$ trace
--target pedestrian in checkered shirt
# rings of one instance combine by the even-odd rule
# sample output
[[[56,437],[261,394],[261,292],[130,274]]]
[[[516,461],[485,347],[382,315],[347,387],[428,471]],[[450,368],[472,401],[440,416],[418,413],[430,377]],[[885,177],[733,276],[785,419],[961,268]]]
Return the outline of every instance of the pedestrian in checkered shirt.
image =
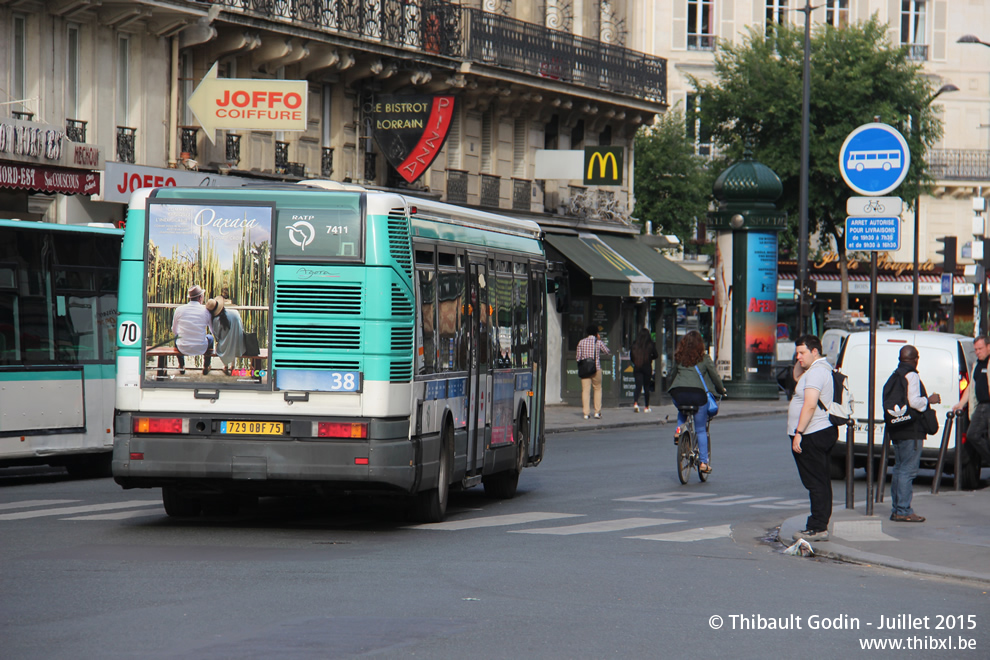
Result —
[[[576,360],[591,358],[595,359],[596,372],[591,378],[581,378],[582,388],[582,400],[584,419],[589,419],[591,412],[590,400],[592,388],[594,392],[594,419],[601,419],[602,395],[602,372],[600,360],[600,354],[611,355],[607,345],[599,338],[598,326],[592,324],[587,327],[586,331],[588,335],[577,344]]]

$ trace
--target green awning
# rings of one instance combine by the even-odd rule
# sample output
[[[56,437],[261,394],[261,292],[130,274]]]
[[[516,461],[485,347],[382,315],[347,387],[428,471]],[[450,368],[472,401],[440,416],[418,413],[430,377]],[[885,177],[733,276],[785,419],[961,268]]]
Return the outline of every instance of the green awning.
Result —
[[[632,238],[583,234],[575,236],[549,234],[545,240],[589,276],[592,282],[593,295],[624,297],[655,297],[696,299],[710,297],[712,289],[710,284],[672,262],[649,247]]]

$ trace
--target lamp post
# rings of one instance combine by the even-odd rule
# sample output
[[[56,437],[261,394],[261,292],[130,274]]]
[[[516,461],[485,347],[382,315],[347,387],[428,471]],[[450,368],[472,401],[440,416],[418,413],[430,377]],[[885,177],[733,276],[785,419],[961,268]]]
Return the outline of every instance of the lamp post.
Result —
[[[914,223],[913,268],[912,309],[912,330],[918,330],[920,322],[919,316],[919,250],[920,222],[919,218],[920,192],[914,200]],[[951,83],[943,85],[930,97],[924,102],[924,107],[928,107],[940,95],[946,92],[959,91],[958,87]],[[915,131],[920,126],[920,114],[915,124]]]
[[[982,273],[980,277],[980,290],[979,303],[980,307],[979,322],[979,334],[987,334],[987,309],[986,274]],[[990,48],[990,44],[971,34],[961,36],[957,39],[957,43],[968,43],[979,44]],[[981,269],[977,268],[978,274]],[[983,246],[986,247],[986,242]]]
[[[809,195],[809,161],[810,69],[810,58],[811,12],[817,8],[812,6],[810,0],[806,0],[805,6],[797,10],[805,14],[805,29],[803,49],[803,81],[800,155],[799,206],[798,281],[798,335],[806,334],[807,317],[810,312],[810,302],[807,298],[808,278],[808,247],[809,219],[808,215]]]

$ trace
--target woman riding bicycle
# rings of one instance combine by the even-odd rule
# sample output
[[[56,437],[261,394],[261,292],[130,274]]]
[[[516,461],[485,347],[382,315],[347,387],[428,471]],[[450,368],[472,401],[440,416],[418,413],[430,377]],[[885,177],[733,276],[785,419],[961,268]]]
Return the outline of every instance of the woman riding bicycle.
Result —
[[[697,408],[694,418],[701,463],[698,470],[703,473],[710,473],[708,446],[707,422],[709,418],[705,385],[709,391],[724,395],[726,391],[711,359],[707,353],[702,336],[696,331],[690,331],[682,338],[677,347],[674,356],[677,368],[674,378],[668,391],[678,409],[677,430],[675,434],[675,443],[686,418],[685,414],[681,411],[681,406],[693,406]]]

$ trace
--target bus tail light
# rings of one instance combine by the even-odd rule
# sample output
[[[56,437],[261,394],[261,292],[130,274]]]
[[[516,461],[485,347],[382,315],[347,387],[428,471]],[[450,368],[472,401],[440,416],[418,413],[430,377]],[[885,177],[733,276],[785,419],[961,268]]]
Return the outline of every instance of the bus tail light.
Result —
[[[358,438],[362,439],[367,438],[367,423],[361,423],[316,422],[316,436],[322,438]]]
[[[354,460],[355,465],[369,465],[369,458],[363,457],[356,457]]]
[[[188,434],[189,430],[189,422],[188,418],[155,418],[135,417],[133,420],[133,433],[181,434]]]

